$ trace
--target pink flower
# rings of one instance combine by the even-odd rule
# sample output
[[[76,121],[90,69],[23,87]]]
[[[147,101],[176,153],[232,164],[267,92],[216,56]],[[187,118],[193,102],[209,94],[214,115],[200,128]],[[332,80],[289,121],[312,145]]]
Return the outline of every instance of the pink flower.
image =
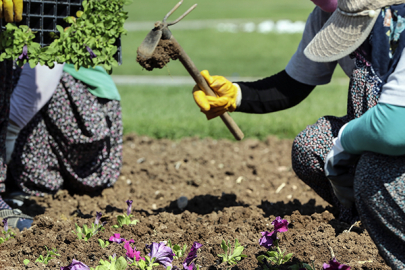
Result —
[[[123,238],[121,238],[119,233],[115,233],[117,234],[112,234],[114,235],[110,237],[109,240],[111,242],[121,243],[127,241]]]
[[[348,266],[344,264],[339,263],[336,259],[337,258],[332,258],[334,259],[330,260],[328,264],[324,263],[323,265],[323,269],[326,270],[349,270],[351,269],[350,266]]]
[[[277,218],[270,224],[274,225],[274,230],[278,232],[287,232],[288,230],[288,224],[289,224],[287,220],[283,219],[282,220],[280,216],[279,217],[275,217]]]
[[[146,259],[140,256],[140,251],[136,251],[136,247],[134,246],[133,250],[130,245],[130,241],[125,241],[124,247],[127,251],[126,255],[131,259],[133,259],[137,261],[142,260],[140,259],[144,260]]]

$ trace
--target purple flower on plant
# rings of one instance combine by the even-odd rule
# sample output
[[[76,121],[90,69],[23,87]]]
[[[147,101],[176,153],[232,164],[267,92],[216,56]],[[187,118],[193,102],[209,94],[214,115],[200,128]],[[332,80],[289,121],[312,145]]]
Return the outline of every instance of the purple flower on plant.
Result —
[[[130,215],[132,210],[132,206],[133,200],[127,200],[126,202],[128,206],[127,209],[127,216],[129,216]]]
[[[274,229],[272,232],[264,231],[266,232],[261,232],[262,236],[259,241],[260,245],[265,247],[268,249],[270,249],[274,242],[278,239],[277,234],[277,233],[282,232],[287,232],[288,230],[288,221],[284,219],[281,219],[281,217],[276,217],[276,219],[271,223],[274,227]]]
[[[90,268],[88,266],[81,262],[74,259],[73,259],[71,264],[65,267],[60,267],[60,270],[90,270]]]
[[[137,261],[142,260],[140,259],[144,260],[146,259],[140,256],[140,251],[136,251],[136,247],[134,246],[133,250],[132,247],[130,245],[130,241],[126,241],[124,245],[124,247],[127,251],[126,256],[127,256],[131,259]]]
[[[27,59],[27,60],[29,59],[28,54],[28,50],[27,45],[24,45],[23,48],[22,54],[17,58],[21,60]]]
[[[111,242],[121,243],[127,241],[123,238],[121,238],[119,233],[115,233],[117,234],[113,234],[109,239],[110,243]]]
[[[197,250],[203,246],[203,245],[197,242],[194,242],[191,248],[191,249],[183,263],[183,266],[185,270],[193,270],[195,267],[194,261],[197,257]]]
[[[146,245],[146,246],[150,251],[151,252],[147,255],[151,258],[155,258],[154,262],[158,263],[166,267],[172,267],[172,262],[175,255],[170,247],[167,247],[164,242],[158,243],[153,242],[151,245]]]
[[[337,258],[332,258],[334,259],[330,260],[328,264],[326,263],[323,264],[323,269],[326,270],[349,270],[351,269],[350,266],[343,264],[339,263],[336,259]]]
[[[90,47],[86,46],[87,51],[90,53],[90,58],[92,59],[98,56],[92,51],[92,49]]]
[[[277,231],[271,231],[273,232],[264,231],[266,232],[261,232],[262,236],[259,241],[259,245],[260,245],[268,249],[270,249],[274,242],[275,241],[278,239],[277,235]]]
[[[97,225],[98,225],[100,220],[102,216],[102,213],[100,212],[96,212],[96,218],[94,224]]]
[[[275,217],[277,218],[270,224],[274,225],[274,231],[281,232],[287,232],[288,230],[288,224],[289,224],[287,220],[283,219],[282,220],[280,216],[279,217]]]
[[[4,218],[3,221],[4,231],[7,232],[9,228],[8,227],[8,218]]]

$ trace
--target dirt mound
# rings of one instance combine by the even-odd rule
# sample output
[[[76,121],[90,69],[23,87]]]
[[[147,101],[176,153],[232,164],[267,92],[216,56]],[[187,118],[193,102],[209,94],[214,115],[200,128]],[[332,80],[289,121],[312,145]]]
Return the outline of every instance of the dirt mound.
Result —
[[[196,263],[204,269],[220,269],[221,261],[217,254],[223,253],[220,247],[221,241],[238,239],[248,257],[241,260],[234,269],[262,269],[255,258],[266,251],[258,242],[262,231],[272,231],[271,223],[277,215],[290,221],[288,232],[280,234],[280,248],[294,253],[293,260],[279,269],[283,269],[299,260],[306,262],[314,261],[318,269],[331,258],[331,249],[339,262],[348,264],[354,269],[388,269],[368,234],[361,225],[354,226],[350,232],[344,232],[352,225],[336,221],[332,208],[297,178],[291,168],[290,154],[292,141],[269,137],[265,142],[249,139],[239,142],[221,140],[186,138],[180,141],[157,140],[146,137],[133,135],[125,137],[124,152],[124,162],[120,178],[114,186],[105,190],[101,194],[79,195],[63,190],[54,195],[27,200],[21,209],[27,213],[37,215],[32,228],[24,231],[0,246],[0,269],[53,269],[69,265],[73,258],[95,268],[100,259],[108,259],[109,255],[126,256],[123,244],[113,243],[103,249],[98,245],[98,239],[106,240],[114,233],[121,233],[121,237],[135,240],[134,244],[144,257],[148,253],[145,244],[170,240],[175,244],[191,246],[195,240],[202,244]],[[88,241],[78,240],[72,232],[77,224],[92,224],[97,210],[104,214],[103,220],[108,222],[104,229]],[[113,229],[112,225],[116,224],[116,216],[125,212],[127,198],[134,201],[132,214],[140,221],[136,226]],[[47,266],[41,263],[34,263],[40,254],[45,255],[45,247],[56,248],[60,256],[51,260]],[[188,203],[184,210],[179,209],[176,200],[182,196],[188,197]],[[22,262],[25,258],[31,261],[26,267]],[[181,266],[182,260],[174,263]],[[165,269],[160,266],[155,269]]]

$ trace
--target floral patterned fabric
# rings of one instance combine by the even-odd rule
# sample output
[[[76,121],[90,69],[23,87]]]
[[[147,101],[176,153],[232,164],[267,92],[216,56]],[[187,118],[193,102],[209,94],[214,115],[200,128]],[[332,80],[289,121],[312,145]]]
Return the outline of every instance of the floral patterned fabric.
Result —
[[[47,193],[54,193],[62,187],[79,193],[97,191],[115,183],[120,172],[122,161],[122,129],[121,109],[119,101],[103,99],[96,97],[89,92],[86,85],[64,72],[60,82],[52,98],[30,122],[21,131],[16,141],[9,168],[10,181],[14,181],[22,191],[37,196],[41,196]]]

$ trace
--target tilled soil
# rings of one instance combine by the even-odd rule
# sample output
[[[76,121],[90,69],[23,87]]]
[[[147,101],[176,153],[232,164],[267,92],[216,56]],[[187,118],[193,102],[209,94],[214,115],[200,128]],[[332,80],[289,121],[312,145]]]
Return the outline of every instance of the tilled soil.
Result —
[[[334,209],[297,178],[291,168],[291,140],[280,140],[271,136],[265,141],[246,139],[240,142],[193,138],[186,138],[180,141],[158,140],[136,135],[125,136],[124,151],[124,162],[120,178],[114,186],[92,196],[71,194],[66,190],[60,190],[57,194],[26,200],[21,208],[24,212],[36,216],[32,228],[17,233],[16,237],[0,245],[0,269],[56,269],[70,264],[73,258],[95,268],[100,259],[106,260],[110,255],[125,256],[126,252],[122,244],[113,243],[103,249],[98,245],[98,239],[106,240],[116,232],[126,239],[133,239],[142,257],[148,254],[145,244],[171,240],[172,244],[187,245],[189,250],[194,241],[201,243],[196,262],[203,269],[225,269],[217,254],[223,253],[220,246],[222,239],[233,242],[236,238],[245,248],[243,254],[248,255],[232,269],[262,269],[256,258],[267,250],[259,245],[260,232],[273,230],[271,223],[278,215],[290,222],[288,233],[279,233],[281,249],[294,253],[291,261],[278,269],[284,269],[297,262],[314,262],[317,269],[330,260],[332,251],[339,262],[350,265],[354,269],[390,269],[384,262],[366,230],[359,223],[348,232],[351,225],[340,222],[334,216]],[[105,228],[87,242],[77,239],[73,232],[75,225],[92,224],[97,210],[104,214]],[[128,198],[134,201],[132,214],[140,221],[137,225],[115,229],[110,226],[116,224],[116,216],[125,212]],[[45,265],[35,261],[41,254],[46,255],[45,246],[51,249],[56,248],[60,256]],[[188,206],[182,210],[178,208],[176,200],[182,196],[188,197]],[[180,267],[184,257],[173,263]],[[26,267],[22,262],[25,258],[31,261]],[[165,269],[161,265],[155,269]]]

